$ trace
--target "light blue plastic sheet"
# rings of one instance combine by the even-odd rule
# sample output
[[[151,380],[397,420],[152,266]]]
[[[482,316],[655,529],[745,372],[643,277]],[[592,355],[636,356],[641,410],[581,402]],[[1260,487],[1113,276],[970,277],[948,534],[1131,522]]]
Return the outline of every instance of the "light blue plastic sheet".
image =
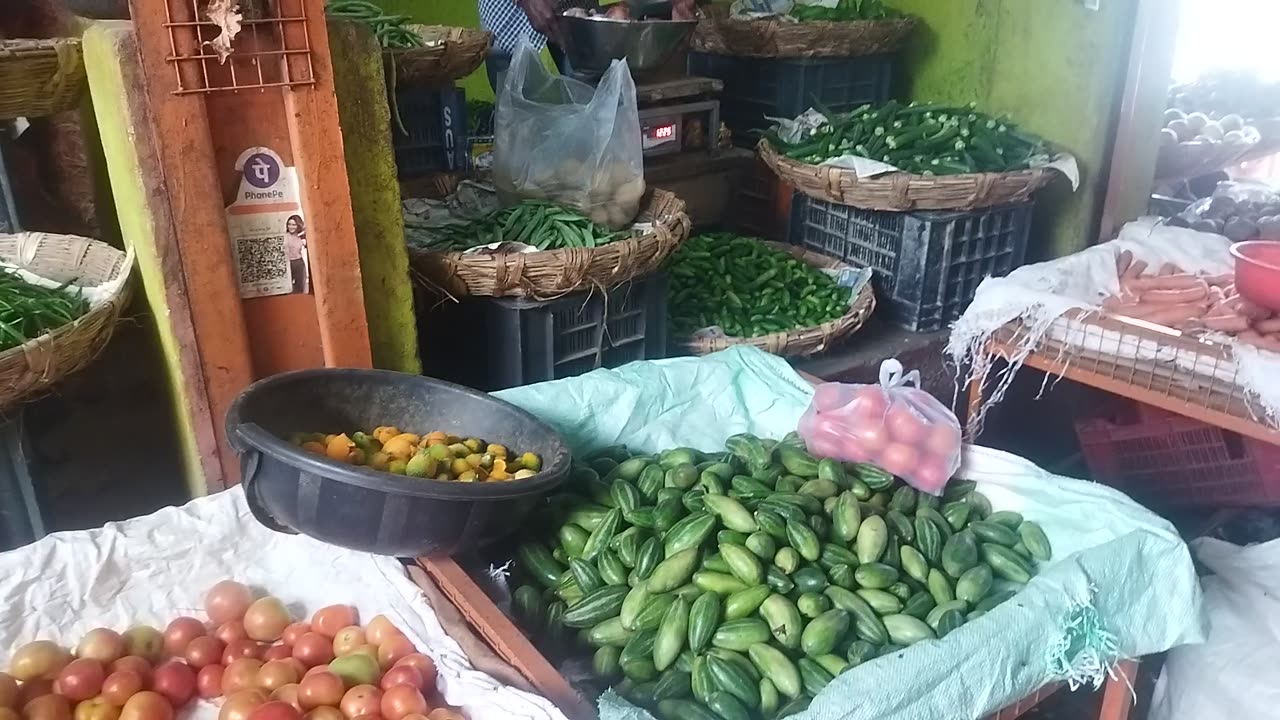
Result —
[[[1013,599],[938,641],[923,642],[839,675],[812,703],[799,720],[976,720],[1028,695],[1052,680],[1100,681],[1115,660],[1157,653],[1182,644],[1204,641],[1200,588],[1188,549],[1170,524],[1116,491],[1099,484],[1055,476],[1014,455],[968,445],[959,477],[975,480],[995,509],[1014,510],[1042,523],[1054,546],[1054,560]],[[744,432],[777,438],[794,429],[813,392],[784,360],[750,348],[739,348],[704,357],[635,363],[616,370],[600,370],[575,378],[507,390],[497,395],[537,414],[561,431],[575,451],[621,443],[648,453],[681,445],[715,451],[729,435]],[[640,720],[649,714],[609,692],[598,703],[602,720]]]

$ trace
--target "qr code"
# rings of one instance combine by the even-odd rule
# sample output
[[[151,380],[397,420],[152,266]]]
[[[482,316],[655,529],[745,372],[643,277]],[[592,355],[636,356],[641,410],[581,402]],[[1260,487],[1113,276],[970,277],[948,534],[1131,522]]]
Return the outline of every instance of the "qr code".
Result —
[[[237,254],[240,273],[241,285],[286,279],[289,273],[289,266],[282,238],[278,237],[240,238],[237,242]]]

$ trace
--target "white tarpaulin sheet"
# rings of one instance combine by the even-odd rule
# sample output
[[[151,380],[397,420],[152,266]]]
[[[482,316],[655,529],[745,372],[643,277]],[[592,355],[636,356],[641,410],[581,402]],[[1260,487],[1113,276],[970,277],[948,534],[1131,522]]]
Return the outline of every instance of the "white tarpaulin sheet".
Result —
[[[56,533],[26,547],[0,554],[0,668],[7,667],[11,653],[24,642],[46,638],[72,648],[86,631],[103,625],[121,631],[140,623],[162,628],[175,617],[188,614],[206,620],[202,601],[208,587],[230,577],[283,600],[296,618],[308,618],[317,608],[333,604],[354,604],[362,621],[384,614],[439,666],[439,688],[446,701],[462,708],[471,720],[556,720],[564,717],[548,700],[503,685],[473,668],[460,647],[444,631],[427,601],[397,560],[325,545],[307,537],[278,534],[258,524],[249,512],[239,488],[96,530]],[[187,717],[202,720],[216,719],[217,706],[208,700],[191,704]]]

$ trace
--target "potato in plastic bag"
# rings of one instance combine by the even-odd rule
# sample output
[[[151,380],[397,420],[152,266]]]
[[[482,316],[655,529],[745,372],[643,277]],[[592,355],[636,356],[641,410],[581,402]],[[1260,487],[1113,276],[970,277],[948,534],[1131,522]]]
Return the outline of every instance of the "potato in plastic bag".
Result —
[[[827,383],[818,386],[810,405],[799,422],[798,433],[815,456],[835,458],[842,461],[871,463],[899,477],[916,489],[934,495],[940,495],[949,478],[960,468],[961,428],[956,416],[935,398],[919,388],[919,371],[903,374],[903,365],[897,359],[887,359],[881,364],[879,385]]]
[[[548,72],[533,48],[523,41],[518,46],[499,92],[495,115],[493,181],[501,202],[509,205],[526,198],[545,199],[580,210],[595,223],[617,230],[629,226],[637,215],[645,188],[641,142],[635,86],[625,61],[614,61],[595,86]]]

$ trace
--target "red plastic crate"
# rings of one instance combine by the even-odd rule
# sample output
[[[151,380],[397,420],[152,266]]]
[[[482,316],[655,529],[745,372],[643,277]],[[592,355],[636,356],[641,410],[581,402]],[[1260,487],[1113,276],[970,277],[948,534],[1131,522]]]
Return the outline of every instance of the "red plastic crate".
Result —
[[[1241,506],[1280,505],[1280,447],[1247,438],[1205,423],[1148,406],[1140,406],[1138,410],[1107,418],[1093,418],[1076,422],[1075,427],[1085,461],[1095,480],[1140,497],[1158,500],[1162,504],[1189,506]]]

